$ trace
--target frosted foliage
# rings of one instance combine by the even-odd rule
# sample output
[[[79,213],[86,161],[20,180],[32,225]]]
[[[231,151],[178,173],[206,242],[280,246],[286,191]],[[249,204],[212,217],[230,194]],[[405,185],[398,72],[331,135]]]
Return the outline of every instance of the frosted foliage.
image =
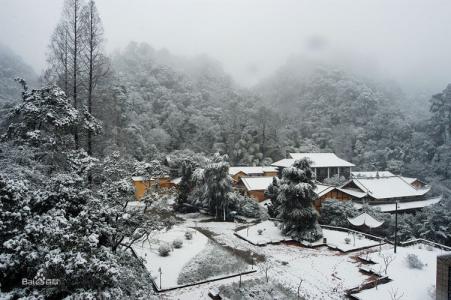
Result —
[[[296,240],[305,240],[313,242],[317,240],[322,236],[322,232],[317,220],[319,215],[313,206],[315,184],[312,179],[312,170],[311,172],[309,160],[296,160],[292,167],[286,168],[283,171],[282,178],[280,182],[278,194],[276,202],[280,203],[278,216],[282,221],[281,227],[284,234],[289,236]]]

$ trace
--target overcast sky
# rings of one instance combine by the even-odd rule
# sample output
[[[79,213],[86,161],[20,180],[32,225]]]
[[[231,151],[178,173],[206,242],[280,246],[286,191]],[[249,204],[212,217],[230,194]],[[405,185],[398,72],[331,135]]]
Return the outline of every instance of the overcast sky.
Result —
[[[308,1],[294,0],[96,0],[104,24],[109,52],[122,47],[132,40],[148,42],[157,49],[166,48],[174,54],[190,56],[204,53],[221,61],[224,67],[240,84],[249,85],[270,74],[290,56],[306,52],[307,45],[321,44],[328,53],[339,53],[341,57],[352,58],[371,66],[386,77],[395,79],[403,85],[442,90],[451,80],[451,1],[447,0],[314,0]],[[48,40],[59,18],[63,0],[0,0],[0,43],[5,44],[21,56],[39,72],[44,66]]]

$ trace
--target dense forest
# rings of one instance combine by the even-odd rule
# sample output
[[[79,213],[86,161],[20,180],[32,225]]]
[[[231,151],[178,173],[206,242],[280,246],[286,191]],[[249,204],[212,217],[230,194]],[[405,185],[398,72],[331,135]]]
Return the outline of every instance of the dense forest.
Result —
[[[449,109],[450,86],[423,101],[430,112],[426,117],[416,118],[411,109],[406,109],[403,92],[391,85],[384,87],[383,83],[362,78],[332,65],[315,65],[307,63],[301,59],[291,59],[272,76],[250,89],[241,88],[223,70],[219,63],[205,56],[190,58],[173,56],[166,50],[156,50],[147,44],[132,42],[126,48],[111,55],[108,59],[108,73],[99,80],[92,106],[93,115],[103,122],[103,132],[96,137],[93,145],[96,155],[102,157],[116,151],[139,161],[149,161],[162,158],[176,150],[190,150],[200,153],[211,154],[218,152],[229,155],[231,165],[264,165],[285,157],[287,152],[332,151],[356,164],[359,170],[387,170],[408,176],[417,176],[425,180],[441,183],[443,187],[450,186],[451,166],[449,131]],[[3,49],[3,65],[10,64],[3,69],[1,81],[2,106],[18,98],[20,89],[10,78],[21,76],[35,83],[35,77],[31,69],[18,57]],[[82,100],[85,91],[80,90]]]

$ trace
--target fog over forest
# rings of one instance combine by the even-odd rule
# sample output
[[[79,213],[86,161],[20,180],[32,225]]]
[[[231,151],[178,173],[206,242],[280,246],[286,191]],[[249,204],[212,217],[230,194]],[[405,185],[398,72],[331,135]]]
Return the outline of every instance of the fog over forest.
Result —
[[[238,83],[249,86],[270,75],[291,56],[303,55],[316,57],[322,55],[347,65],[351,64],[360,71],[374,73],[387,79],[394,79],[407,91],[419,92],[436,90],[445,85],[450,75],[451,63],[449,56],[451,52],[451,25],[448,21],[451,3],[445,0],[357,1],[302,1],[248,0],[217,1],[199,0],[151,1],[139,0],[135,1],[99,0],[97,4],[106,29],[107,49],[109,53],[122,48],[131,41],[146,42],[157,49],[165,48],[174,54],[192,56],[205,54],[221,62],[225,69]],[[6,44],[25,59],[39,73],[44,67],[48,39],[58,21],[63,2],[59,0],[30,1],[26,0],[1,0],[0,16],[2,23],[0,30],[0,41]]]

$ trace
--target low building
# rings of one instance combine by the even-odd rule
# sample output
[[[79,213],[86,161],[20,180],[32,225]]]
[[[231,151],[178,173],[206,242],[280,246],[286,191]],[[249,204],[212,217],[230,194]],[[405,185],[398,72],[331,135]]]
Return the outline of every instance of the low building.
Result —
[[[372,206],[380,208],[383,212],[393,212],[396,208],[396,202],[398,202],[398,211],[404,211],[417,209],[437,203],[441,200],[441,197],[429,197],[430,187],[422,182],[415,178],[408,178],[392,174],[391,172],[385,171],[380,172],[352,172],[352,178],[338,189],[346,194],[351,195],[356,207],[361,208],[365,202]]]
[[[235,183],[239,182],[241,177],[251,177],[264,176],[268,177],[272,176],[276,176],[278,175],[278,171],[276,167],[266,166],[258,166],[254,167],[244,166],[235,166],[229,168],[229,175],[231,176]]]
[[[264,194],[267,189],[269,186],[273,181],[274,176],[261,176],[257,177],[241,177],[241,181],[243,185],[245,194],[246,194],[250,197],[255,199],[259,202],[260,202],[266,199]]]
[[[352,200],[352,195],[350,195],[342,191],[338,188],[334,186],[319,184],[317,184],[315,190],[316,195],[317,193],[317,197],[314,202],[315,207],[319,212],[320,210],[323,202],[329,199],[333,199],[341,201],[348,201]]]
[[[273,177],[242,177],[241,181],[244,193],[250,197],[255,199],[259,202],[265,201],[265,192],[273,181]],[[320,184],[316,184],[315,192],[317,196],[314,202],[315,208],[319,211],[321,207],[323,201],[330,199],[335,199],[344,201],[348,201],[352,199],[352,196],[345,193],[341,191],[337,188],[333,186],[326,185]]]
[[[280,173],[282,169],[287,167],[291,167],[296,160],[306,158],[310,160],[312,169],[314,173],[315,178],[320,182],[327,178],[337,175],[340,177],[342,176],[347,179],[351,178],[351,173],[352,169],[355,165],[351,163],[340,158],[333,153],[290,153],[290,158],[280,160],[270,165],[278,168]]]
[[[149,189],[152,183],[152,180],[144,176],[133,176],[132,179],[133,185],[135,189],[135,198],[138,200],[142,198],[147,190]]]
[[[168,189],[172,188],[178,185],[179,179],[180,178],[172,179],[168,176],[155,177],[149,178],[145,176],[133,176],[132,179],[133,185],[135,189],[135,197],[138,201],[145,195],[146,191],[150,189],[153,186],[158,186],[159,188]]]

